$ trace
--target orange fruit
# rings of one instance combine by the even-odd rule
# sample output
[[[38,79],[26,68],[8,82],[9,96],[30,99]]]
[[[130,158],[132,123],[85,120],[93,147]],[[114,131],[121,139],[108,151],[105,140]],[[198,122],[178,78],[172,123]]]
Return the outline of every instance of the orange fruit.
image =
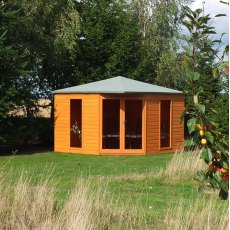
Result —
[[[229,176],[227,175],[223,175],[222,178],[223,181],[229,181]]]
[[[223,167],[223,168],[220,169],[221,173],[226,175],[227,173],[228,175],[229,169]]]

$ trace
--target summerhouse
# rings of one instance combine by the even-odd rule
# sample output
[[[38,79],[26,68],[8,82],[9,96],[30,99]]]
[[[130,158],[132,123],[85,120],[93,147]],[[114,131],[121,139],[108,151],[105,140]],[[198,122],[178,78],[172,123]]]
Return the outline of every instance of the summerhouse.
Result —
[[[86,84],[54,91],[54,105],[55,113],[54,136],[54,150],[60,152],[80,153],[84,154],[107,155],[142,155],[174,151],[183,146],[184,138],[184,126],[179,119],[184,109],[184,97],[182,92],[118,76],[116,77]]]

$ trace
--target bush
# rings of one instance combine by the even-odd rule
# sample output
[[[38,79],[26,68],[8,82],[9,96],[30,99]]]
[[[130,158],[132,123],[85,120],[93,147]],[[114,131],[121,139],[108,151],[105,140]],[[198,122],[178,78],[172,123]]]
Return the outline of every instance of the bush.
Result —
[[[8,117],[4,119],[4,122],[1,122],[0,127],[0,147],[9,147],[13,149],[14,149],[23,145],[31,144],[35,144],[52,145],[53,143],[53,119],[49,118],[37,117],[22,117],[18,116],[16,117]]]

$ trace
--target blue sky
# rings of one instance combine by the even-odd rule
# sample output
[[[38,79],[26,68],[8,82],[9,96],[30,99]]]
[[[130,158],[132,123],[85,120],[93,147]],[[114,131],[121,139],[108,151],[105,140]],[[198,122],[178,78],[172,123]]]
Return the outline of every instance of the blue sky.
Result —
[[[203,2],[205,2],[204,7],[205,14],[211,14],[209,15],[215,19],[213,19],[212,26],[214,26],[216,28],[216,32],[217,32],[216,38],[219,38],[223,32],[227,34],[223,36],[222,41],[224,44],[225,47],[229,42],[229,5],[224,4],[219,1],[221,0],[195,0],[193,4],[192,5],[192,9],[194,10],[198,8],[202,8],[203,6]],[[228,16],[215,18],[213,17],[218,14],[225,14]]]

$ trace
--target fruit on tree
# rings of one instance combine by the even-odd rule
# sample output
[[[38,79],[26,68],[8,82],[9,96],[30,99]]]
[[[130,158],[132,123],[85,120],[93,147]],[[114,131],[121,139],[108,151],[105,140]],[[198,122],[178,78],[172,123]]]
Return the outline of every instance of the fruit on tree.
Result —
[[[212,172],[216,169],[215,168],[213,164],[210,164],[208,168],[209,171]]]
[[[222,178],[223,181],[229,181],[229,175],[223,175]]]
[[[221,152],[220,151],[217,151],[214,153],[214,157],[217,159],[221,159]]]
[[[220,172],[224,175],[228,175],[229,171],[229,169],[223,167],[223,168],[220,169]]]
[[[207,128],[207,125],[205,124],[204,123],[203,128],[206,132]]]
[[[196,124],[195,127],[197,130],[201,130],[202,128],[200,124]]]
[[[199,133],[201,135],[199,136],[204,136],[204,131],[201,129]]]
[[[207,141],[204,137],[201,141],[202,146],[203,145],[206,145],[207,143]]]

